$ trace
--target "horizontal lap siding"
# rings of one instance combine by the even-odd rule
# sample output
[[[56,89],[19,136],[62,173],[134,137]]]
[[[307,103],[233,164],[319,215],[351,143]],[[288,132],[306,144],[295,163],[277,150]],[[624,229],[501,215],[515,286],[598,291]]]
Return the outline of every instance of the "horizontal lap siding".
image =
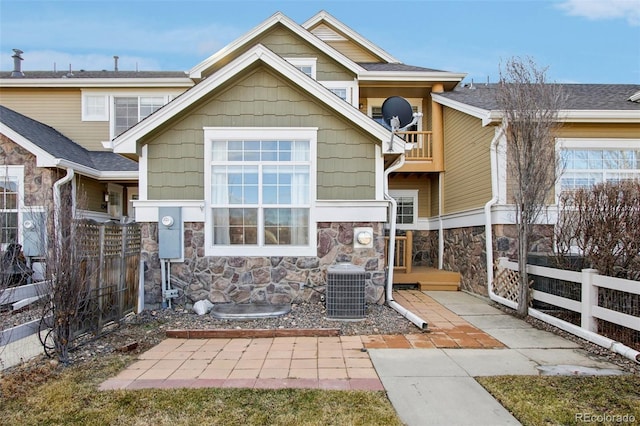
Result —
[[[81,106],[81,91],[77,88],[68,89],[46,88],[1,88],[0,93],[0,104],[31,118],[54,128],[65,136],[89,150],[105,150],[100,142],[109,140],[109,125],[108,121],[96,122],[82,121]]]
[[[396,190],[418,190],[418,217],[425,218],[431,216],[431,179],[426,176],[415,175],[409,177],[405,177],[401,174],[394,177],[389,183],[389,188],[391,191]]]
[[[445,168],[444,179],[444,214],[453,213],[481,207],[491,198],[490,151],[490,144],[494,134],[494,127],[482,127],[480,120],[450,108],[445,108],[444,149]]]
[[[613,124],[566,124],[558,129],[558,137],[565,138],[622,138],[620,139],[629,138],[636,139],[640,138],[640,124],[624,124],[617,123]]]
[[[318,127],[317,170],[317,199],[373,199],[375,195],[375,140],[354,129],[355,125],[339,118],[337,113],[321,105],[314,99],[310,99],[302,92],[290,87],[290,83],[263,67],[258,67],[248,75],[231,82],[171,122],[165,130],[146,140],[149,144],[148,157],[148,199],[204,199],[204,138],[203,127]]]

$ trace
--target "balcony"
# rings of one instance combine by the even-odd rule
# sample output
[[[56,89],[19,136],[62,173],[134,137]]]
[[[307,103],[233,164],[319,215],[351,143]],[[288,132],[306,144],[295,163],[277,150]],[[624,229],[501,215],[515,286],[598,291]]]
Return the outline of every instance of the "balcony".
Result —
[[[406,142],[413,143],[414,147],[411,151],[407,152],[405,165],[397,171],[406,173],[425,172],[437,172],[442,171],[443,163],[442,152],[434,152],[433,131],[405,131],[396,133],[404,138]]]
[[[433,154],[432,131],[404,131],[402,132],[397,132],[398,135],[404,138],[406,142],[414,144],[414,148],[410,152],[406,154],[406,161],[433,161]]]

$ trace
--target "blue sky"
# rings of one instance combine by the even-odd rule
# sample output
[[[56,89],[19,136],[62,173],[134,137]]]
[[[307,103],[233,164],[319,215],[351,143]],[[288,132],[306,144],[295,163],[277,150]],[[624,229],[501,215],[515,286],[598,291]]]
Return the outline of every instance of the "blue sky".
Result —
[[[279,10],[300,24],[323,9],[403,62],[408,64],[468,74],[466,81],[497,81],[500,63],[514,56],[531,57],[541,68],[546,66],[549,80],[567,83],[640,83],[640,0],[422,0],[364,0],[226,1],[208,0],[182,1],[156,0],[62,1],[0,0],[0,70],[9,71],[13,68],[12,48],[24,50],[23,70],[46,70],[74,68],[90,70],[113,69],[113,56],[118,54],[120,70],[188,70],[219,49],[251,29]]]

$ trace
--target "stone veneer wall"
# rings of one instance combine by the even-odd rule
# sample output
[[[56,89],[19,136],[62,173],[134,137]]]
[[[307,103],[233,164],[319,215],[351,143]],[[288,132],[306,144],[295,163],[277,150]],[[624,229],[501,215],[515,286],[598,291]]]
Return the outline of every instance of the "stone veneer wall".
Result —
[[[184,262],[171,264],[171,286],[180,290],[177,302],[188,306],[199,300],[207,299],[214,303],[233,303],[266,302],[271,304],[320,300],[325,291],[327,268],[337,263],[347,262],[366,268],[366,303],[383,303],[385,278],[384,236],[382,223],[318,223],[318,255],[314,257],[242,257],[238,256],[214,257],[204,255],[204,223],[184,223]],[[145,303],[146,307],[157,306],[161,303],[161,273],[158,255],[158,231],[156,223],[143,223],[142,236],[143,241],[142,256],[145,266]],[[374,247],[370,249],[353,249],[353,228],[357,227],[368,226],[374,229]]]
[[[445,230],[443,265],[444,269],[459,272],[461,276],[461,288],[480,295],[488,295],[487,286],[486,250],[485,243],[486,239],[484,226],[469,227]],[[502,225],[493,225],[493,255],[494,261],[501,257],[507,257],[511,259],[517,259],[518,250],[516,225]],[[531,253],[547,253],[552,251],[553,226],[545,225],[536,225],[530,241]]]
[[[439,251],[438,242],[438,231],[413,231],[413,265],[415,266],[438,267],[438,249]]]

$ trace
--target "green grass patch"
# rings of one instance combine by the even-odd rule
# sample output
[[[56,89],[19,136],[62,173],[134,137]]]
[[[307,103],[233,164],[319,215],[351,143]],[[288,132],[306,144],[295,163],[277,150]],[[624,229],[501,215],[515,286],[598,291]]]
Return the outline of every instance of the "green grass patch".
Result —
[[[475,379],[485,388],[524,425],[568,425],[593,424],[603,425],[638,424],[640,420],[640,376],[593,376],[587,377],[565,376],[516,376],[482,377]]]
[[[203,424],[210,425],[402,425],[384,392],[307,390],[297,389],[264,390],[219,388],[185,389],[158,389],[97,391],[99,384],[106,379],[115,375],[130,359],[117,357],[106,359],[64,369],[44,367],[21,374],[7,376],[0,379],[0,423],[7,425],[185,425]]]

